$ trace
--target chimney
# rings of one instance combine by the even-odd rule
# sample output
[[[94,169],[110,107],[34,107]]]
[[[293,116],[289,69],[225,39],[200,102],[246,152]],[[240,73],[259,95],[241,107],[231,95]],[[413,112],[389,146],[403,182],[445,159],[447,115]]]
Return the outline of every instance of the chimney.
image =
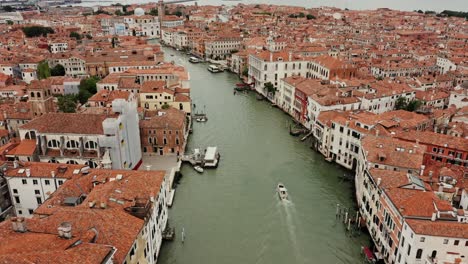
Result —
[[[432,213],[431,221],[434,221],[432,222],[436,221],[437,217],[437,213],[435,212]]]
[[[293,60],[292,59],[292,52],[290,50],[289,55],[289,61]]]
[[[27,231],[27,229],[25,219],[24,217],[12,217],[11,219],[12,227],[15,232],[19,232],[23,233]]]
[[[379,131],[380,130],[376,129],[375,134],[376,137],[379,137]]]
[[[425,167],[425,165],[421,165],[420,170],[420,176],[423,176],[424,171]]]
[[[31,176],[31,173],[29,168],[28,168],[24,171],[26,172],[26,176],[29,177]]]
[[[273,60],[273,54],[270,50],[270,62],[274,61]]]
[[[101,209],[105,209],[107,206],[106,202],[102,201],[104,202],[100,202],[100,207]]]
[[[71,223],[67,222],[64,222],[60,224],[58,228],[58,234],[60,238],[63,238],[68,239],[72,238],[72,227]]]
[[[432,182],[433,172],[434,171],[429,171],[429,175],[428,173],[429,177],[429,178]]]
[[[13,163],[13,168],[18,168],[19,164],[18,166],[18,162],[16,159]]]
[[[462,263],[462,259],[460,258],[456,258],[454,261],[455,264],[461,264]]]
[[[55,178],[55,171],[51,171],[51,177],[54,178]]]
[[[378,178],[377,181],[377,186],[380,186],[381,182],[381,178]]]

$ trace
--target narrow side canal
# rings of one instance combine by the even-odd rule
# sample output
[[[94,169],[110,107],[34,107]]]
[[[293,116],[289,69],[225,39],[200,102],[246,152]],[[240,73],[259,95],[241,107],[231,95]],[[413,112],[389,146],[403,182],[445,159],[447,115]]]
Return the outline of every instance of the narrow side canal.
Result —
[[[368,241],[367,236],[351,237],[345,232],[343,224],[335,220],[336,203],[349,207],[354,206],[351,183],[342,181],[339,176],[346,172],[336,165],[328,163],[299,139],[289,136],[287,125],[290,119],[286,114],[264,102],[257,101],[253,93],[232,95],[239,78],[229,73],[212,74],[206,70],[208,64],[189,64],[187,55],[165,47],[166,58],[186,67],[191,75],[191,95],[198,111],[205,107],[209,120],[205,123],[195,123],[187,151],[197,147],[218,146],[221,156],[220,166],[214,170],[207,170],[202,174],[195,172],[191,166],[184,165],[182,169],[183,178],[177,188],[174,204],[169,214],[171,226],[176,227],[176,240],[164,244],[158,262],[165,264],[188,264],[192,263],[215,264],[263,263],[267,264],[282,263],[361,263],[360,246]],[[275,189],[278,182],[284,183],[289,193],[291,202],[280,203]],[[185,228],[185,244],[180,241],[181,227]]]

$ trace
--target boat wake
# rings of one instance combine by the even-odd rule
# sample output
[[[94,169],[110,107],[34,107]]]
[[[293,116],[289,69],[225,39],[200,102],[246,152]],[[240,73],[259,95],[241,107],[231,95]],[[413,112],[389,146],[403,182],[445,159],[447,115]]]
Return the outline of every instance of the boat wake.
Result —
[[[293,249],[294,255],[296,259],[295,263],[305,263],[305,260],[302,254],[301,249],[298,243],[297,234],[297,228],[299,225],[299,221],[296,216],[297,216],[297,212],[293,202],[289,200],[284,200],[279,203],[282,210],[281,211],[282,220],[286,227],[288,232],[290,242]]]

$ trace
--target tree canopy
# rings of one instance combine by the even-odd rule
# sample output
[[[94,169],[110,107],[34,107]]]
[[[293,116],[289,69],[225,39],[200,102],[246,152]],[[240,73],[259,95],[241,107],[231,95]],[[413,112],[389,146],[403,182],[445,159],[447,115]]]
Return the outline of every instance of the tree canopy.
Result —
[[[6,12],[11,12],[15,10],[12,6],[3,6],[3,8],[2,9]]]
[[[268,93],[272,93],[274,95],[276,91],[275,87],[274,86],[271,82],[266,82],[268,83],[265,83],[264,87]]]
[[[23,27],[22,30],[26,36],[27,37],[31,38],[32,37],[37,37],[42,36],[46,37],[48,34],[53,33],[54,33],[54,31],[53,29],[49,27],[35,26],[26,26],[28,27]]]
[[[96,83],[100,80],[99,77],[92,77],[81,80],[79,87],[78,100],[83,104],[87,102],[89,98],[97,92],[97,88]]]
[[[65,69],[63,65],[59,64],[58,64],[51,69],[50,70],[51,76],[65,76]]]
[[[100,9],[95,12],[93,13],[96,15],[103,14],[110,15],[112,14],[108,12]]]
[[[246,77],[248,76],[248,74],[249,70],[247,66],[245,66],[242,72],[242,75]]]
[[[445,10],[438,15],[442,15],[450,17],[458,17],[468,19],[468,12],[457,11]]]
[[[158,16],[158,9],[156,8],[154,8],[150,10],[149,15],[156,16]]]
[[[38,79],[45,79],[51,76],[51,71],[49,67],[48,62],[44,60],[39,63],[37,67],[37,71]]]
[[[76,111],[77,103],[77,99],[75,95],[64,95],[58,97],[58,106],[60,111],[66,113],[73,113]]]
[[[70,33],[70,37],[73,38],[75,38],[77,40],[81,40],[82,38],[82,36],[78,33],[74,31]]]
[[[307,14],[306,19],[307,17],[307,20],[317,19],[316,18],[315,16],[311,14]]]
[[[414,99],[410,101],[405,97],[399,97],[396,102],[395,105],[395,109],[398,110],[404,110],[412,112],[418,110],[422,103],[419,100],[415,99]]]

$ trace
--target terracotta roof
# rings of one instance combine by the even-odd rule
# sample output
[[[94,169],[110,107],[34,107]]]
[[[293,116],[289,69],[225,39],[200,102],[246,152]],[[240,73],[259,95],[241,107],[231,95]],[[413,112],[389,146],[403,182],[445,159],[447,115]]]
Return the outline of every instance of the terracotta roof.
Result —
[[[99,244],[91,243],[87,241],[77,245],[72,245],[80,240],[76,238],[68,240],[68,239],[59,238],[57,234],[52,234],[31,232],[23,233],[14,232],[11,226],[12,224],[9,220],[0,224],[0,235],[2,238],[2,246],[0,246],[0,263],[8,263],[29,264],[33,263],[42,264],[51,263],[51,257],[55,263],[70,263],[75,264],[83,263],[98,264],[102,263],[113,250],[111,246]]]
[[[162,186],[165,171],[140,171],[93,169],[84,174],[73,175],[35,211],[35,216],[31,219],[25,219],[28,231],[24,233],[18,233],[10,231],[12,225],[10,220],[0,224],[0,235],[5,243],[0,243],[0,260],[9,260],[24,252],[21,256],[29,263],[50,263],[46,261],[37,260],[37,254],[45,252],[51,257],[62,254],[66,255],[65,263],[101,263],[104,256],[108,254],[109,250],[101,250],[98,246],[109,249],[107,245],[117,248],[114,259],[115,263],[122,263],[130,250],[145,224],[145,220],[132,213],[130,209],[139,200],[150,206],[153,211],[151,199],[157,197]],[[58,237],[58,226],[65,222],[69,223],[72,228],[72,239],[62,239]],[[62,203],[68,197],[75,197],[85,193],[86,197],[82,203],[75,206],[67,206]],[[71,253],[74,248],[78,249],[82,244],[86,245],[91,242],[99,248],[85,247],[86,257]],[[48,166],[47,163],[33,164],[37,167]],[[99,206],[101,202],[107,203],[104,209]],[[89,202],[95,202],[96,206],[90,207]],[[121,175],[122,179],[117,179],[117,175]],[[76,244],[79,240],[81,244]],[[83,255],[83,251],[78,251]]]
[[[383,164],[403,168],[419,170],[423,160],[423,155],[425,151],[425,147],[409,142],[394,138],[382,136],[367,135],[362,140],[362,145],[363,149],[367,154],[367,161],[377,164]]]
[[[413,231],[417,234],[422,235],[426,235],[444,237],[459,238],[468,239],[468,229],[466,223],[460,223],[453,221],[428,221],[412,219],[407,219],[406,221]]]
[[[186,116],[184,112],[173,108],[169,108],[165,110],[153,111],[147,111],[145,114],[145,119],[140,121],[140,128],[159,128],[175,130],[184,129],[185,120]]]
[[[20,142],[20,144],[13,149],[8,152],[7,155],[24,156],[32,156],[34,153],[36,149],[36,140],[29,140],[25,139]]]
[[[29,177],[34,178],[52,178],[51,170],[55,172],[55,177],[60,178],[64,178],[68,179],[72,178],[73,174],[75,170],[80,170],[86,166],[84,165],[62,164],[54,163],[50,163],[30,162],[22,163],[20,162],[18,168],[8,168],[5,172],[5,176],[10,177],[26,177],[25,169],[29,169],[30,175]]]
[[[109,116],[101,114],[88,114],[66,113],[47,113],[20,127],[20,129],[31,130],[36,130],[41,133],[50,133],[73,134],[94,134],[99,135],[103,134],[103,129],[102,122]]]
[[[140,93],[168,93],[172,95],[174,95],[174,91],[171,90],[166,88],[167,86],[165,81],[147,81],[143,83],[140,89]]]
[[[468,139],[442,134],[432,132],[428,131],[422,131],[406,132],[402,131],[396,133],[395,137],[409,141],[416,142],[417,139],[421,144],[432,145],[442,146],[459,150],[468,151]]]

